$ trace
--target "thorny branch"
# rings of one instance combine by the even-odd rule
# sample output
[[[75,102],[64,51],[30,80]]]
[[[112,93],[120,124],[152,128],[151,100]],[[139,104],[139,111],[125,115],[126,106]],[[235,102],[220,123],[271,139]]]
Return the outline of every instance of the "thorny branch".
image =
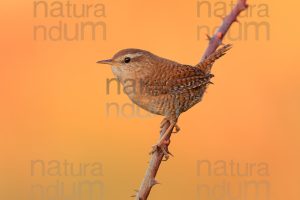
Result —
[[[222,43],[224,37],[233,23],[237,22],[237,18],[240,13],[244,10],[246,10],[248,6],[246,2],[248,0],[237,0],[237,3],[229,15],[226,16],[223,20],[223,22],[216,32],[212,37],[209,37],[209,44],[205,52],[202,57],[201,61],[202,61],[214,52]],[[138,200],[147,200],[148,197],[151,191],[152,187],[158,183],[155,178],[158,171],[161,163],[164,157],[164,154],[160,149],[152,154],[147,171],[146,172],[144,179],[139,189],[134,197]],[[163,134],[169,128],[170,124],[169,122],[165,123],[160,132],[160,138]],[[166,150],[170,143],[166,144]],[[166,138],[167,141],[171,138]]]

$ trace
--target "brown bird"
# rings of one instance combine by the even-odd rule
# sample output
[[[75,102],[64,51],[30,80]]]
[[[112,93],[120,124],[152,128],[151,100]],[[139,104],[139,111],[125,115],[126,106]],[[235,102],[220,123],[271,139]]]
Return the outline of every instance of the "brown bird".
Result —
[[[112,59],[98,61],[99,64],[108,64],[112,66],[112,71],[113,73],[124,87],[124,91],[133,102],[142,108],[152,113],[165,116],[161,126],[165,123],[169,121],[170,125],[168,129],[154,148],[154,150],[162,146],[165,142],[166,137],[171,134],[174,127],[176,128],[176,132],[178,132],[180,128],[176,125],[179,115],[186,111],[196,104],[201,101],[203,95],[211,81],[210,81],[213,76],[211,73],[211,68],[215,60],[216,60],[225,54],[231,47],[231,45],[225,45],[195,66],[185,65],[157,56],[147,51],[138,49],[124,49],[115,54]]]

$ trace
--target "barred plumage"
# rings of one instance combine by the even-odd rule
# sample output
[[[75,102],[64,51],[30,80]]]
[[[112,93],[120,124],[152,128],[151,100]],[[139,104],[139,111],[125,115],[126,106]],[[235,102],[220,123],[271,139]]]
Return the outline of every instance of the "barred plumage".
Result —
[[[224,55],[231,47],[231,45],[225,45],[206,59],[195,66],[185,65],[157,56],[145,50],[133,49],[126,49],[119,52],[112,59],[99,62],[112,65],[113,72],[127,90],[125,91],[129,97],[134,103],[152,113],[162,115],[168,118],[177,118],[181,113],[186,111],[197,103],[201,101],[203,95],[213,76],[210,72],[214,61]]]

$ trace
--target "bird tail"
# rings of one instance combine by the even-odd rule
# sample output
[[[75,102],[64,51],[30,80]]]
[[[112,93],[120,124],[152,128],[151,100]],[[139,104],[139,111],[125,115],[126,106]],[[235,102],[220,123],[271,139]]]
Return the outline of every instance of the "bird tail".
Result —
[[[213,53],[207,58],[205,59],[195,66],[196,67],[203,71],[205,74],[209,74],[211,70],[212,66],[216,60],[223,56],[230,48],[231,50],[232,45],[230,44],[226,44],[228,45],[224,45],[224,46]]]

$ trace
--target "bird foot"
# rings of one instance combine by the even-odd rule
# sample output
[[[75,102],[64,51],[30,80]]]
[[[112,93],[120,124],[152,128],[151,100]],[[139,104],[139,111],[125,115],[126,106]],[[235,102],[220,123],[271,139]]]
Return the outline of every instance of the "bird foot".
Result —
[[[173,156],[173,154],[169,152],[168,147],[167,149],[167,145],[171,144],[170,143],[170,140],[166,140],[161,144],[157,144],[153,146],[152,147],[152,152],[151,150],[150,155],[154,154],[154,153],[159,151],[160,149],[161,151],[164,155],[164,160],[162,161],[167,161],[169,159],[170,155]]]
[[[160,128],[163,128],[166,123],[170,121],[168,120],[170,119],[164,118],[161,123],[160,126]],[[175,123],[174,129],[176,129],[171,132],[173,133],[177,133],[181,130],[179,126],[176,124]]]

